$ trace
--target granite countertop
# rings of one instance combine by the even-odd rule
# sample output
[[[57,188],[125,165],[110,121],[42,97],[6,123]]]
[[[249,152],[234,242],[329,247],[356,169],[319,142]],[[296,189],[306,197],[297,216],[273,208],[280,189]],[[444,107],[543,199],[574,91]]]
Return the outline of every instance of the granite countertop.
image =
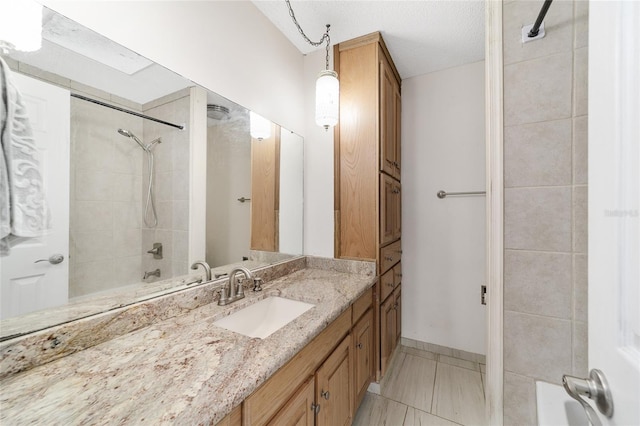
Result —
[[[307,344],[375,282],[375,277],[320,269],[304,269],[265,284],[259,293],[247,292],[246,298],[227,306],[210,303],[191,312],[147,327],[54,361],[0,380],[0,423],[13,425],[41,423],[54,424],[209,424],[218,422]],[[211,325],[214,321],[266,297],[275,295],[311,303],[317,305],[265,339],[251,338]]]

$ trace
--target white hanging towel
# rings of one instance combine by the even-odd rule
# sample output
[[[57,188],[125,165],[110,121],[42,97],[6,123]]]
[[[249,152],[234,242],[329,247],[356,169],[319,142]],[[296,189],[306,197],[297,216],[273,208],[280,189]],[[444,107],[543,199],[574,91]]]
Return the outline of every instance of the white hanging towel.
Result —
[[[17,88],[11,80],[11,72],[4,60],[0,56],[0,221],[0,256],[8,256],[11,245],[25,238],[32,238],[42,236],[46,230],[50,228],[50,218],[44,195],[44,187],[38,154],[24,101]]]

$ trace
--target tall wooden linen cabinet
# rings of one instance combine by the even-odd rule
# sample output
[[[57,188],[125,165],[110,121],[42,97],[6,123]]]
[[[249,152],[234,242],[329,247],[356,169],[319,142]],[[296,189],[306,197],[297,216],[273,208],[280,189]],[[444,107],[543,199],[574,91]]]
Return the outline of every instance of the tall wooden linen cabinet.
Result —
[[[380,33],[376,32],[334,46],[334,65],[340,79],[340,111],[339,122],[334,131],[335,171],[335,258],[373,260],[377,262],[379,279],[374,291],[374,365],[378,381],[383,376],[400,335],[401,239],[401,164],[400,160],[401,80]]]

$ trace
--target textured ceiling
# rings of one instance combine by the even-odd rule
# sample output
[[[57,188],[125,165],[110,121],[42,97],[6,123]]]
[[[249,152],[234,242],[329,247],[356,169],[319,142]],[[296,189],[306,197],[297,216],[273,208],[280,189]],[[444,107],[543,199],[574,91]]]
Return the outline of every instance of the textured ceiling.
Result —
[[[316,1],[292,0],[291,4],[299,23],[309,38],[317,42],[324,32],[325,24],[331,24],[331,43],[334,44],[376,31],[381,32],[402,78],[406,78],[482,60],[484,56],[484,0],[433,0],[411,1],[394,0],[380,1]],[[253,2],[290,41],[304,54],[318,49],[306,43],[291,20],[284,0],[272,1],[253,0]]]

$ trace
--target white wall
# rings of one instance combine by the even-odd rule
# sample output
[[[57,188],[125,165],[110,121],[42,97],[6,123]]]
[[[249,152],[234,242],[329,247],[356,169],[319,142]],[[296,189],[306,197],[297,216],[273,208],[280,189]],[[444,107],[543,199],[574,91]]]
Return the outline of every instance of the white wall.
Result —
[[[305,109],[305,123],[304,188],[304,254],[328,257],[334,257],[334,173],[333,128],[326,131],[315,123],[315,83],[318,72],[325,68],[325,50],[320,50],[304,57],[304,77],[303,81]]]
[[[302,137],[282,127],[280,144],[279,185],[279,221],[278,225],[279,243],[279,252],[289,254],[303,254],[303,222],[304,214],[303,210],[304,184],[304,147]]]
[[[484,190],[485,169],[484,116],[484,61],[403,80],[402,89],[402,146],[403,294],[403,337],[476,353],[485,354],[485,307],[480,304],[480,287],[484,280],[485,238],[485,197],[453,197],[441,200],[435,196],[439,190],[454,192]]]
[[[250,1],[80,1],[38,0],[43,4],[99,33],[225,97],[250,109],[269,119],[304,136],[305,116],[303,82],[303,56]]]

